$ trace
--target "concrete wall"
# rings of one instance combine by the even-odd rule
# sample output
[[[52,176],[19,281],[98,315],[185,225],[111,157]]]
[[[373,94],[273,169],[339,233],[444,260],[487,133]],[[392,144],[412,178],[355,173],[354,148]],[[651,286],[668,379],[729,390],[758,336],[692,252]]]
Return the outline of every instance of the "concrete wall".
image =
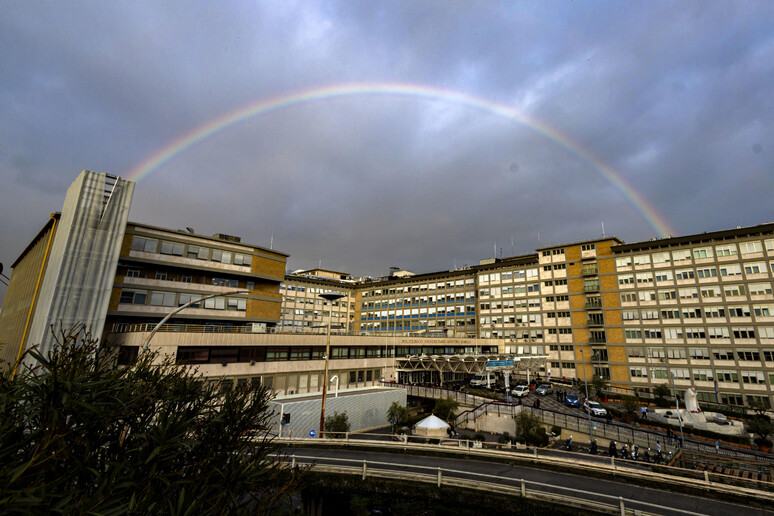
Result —
[[[403,406],[406,406],[406,391],[402,389],[379,389],[341,395],[336,398],[330,391],[326,403],[326,417],[337,413],[346,413],[351,426],[350,431],[355,432],[386,426],[390,424],[387,418],[387,411],[393,402],[397,402]],[[319,431],[319,422],[321,406],[321,397],[313,399],[306,398],[298,400],[287,398],[272,402],[274,412],[273,421],[277,424],[272,431],[277,432],[279,428],[280,416],[280,405],[284,405],[284,413],[290,414],[290,423],[282,427],[282,435],[286,437],[292,432],[294,437],[308,437],[311,430]]]

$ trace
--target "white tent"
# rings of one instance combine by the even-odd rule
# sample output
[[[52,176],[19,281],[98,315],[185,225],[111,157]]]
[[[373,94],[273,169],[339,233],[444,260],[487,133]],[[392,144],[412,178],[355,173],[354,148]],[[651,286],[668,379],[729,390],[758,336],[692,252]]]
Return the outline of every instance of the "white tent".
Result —
[[[413,435],[419,435],[429,437],[441,438],[447,436],[447,429],[451,426],[439,418],[433,415],[431,415],[417,423],[414,427]]]

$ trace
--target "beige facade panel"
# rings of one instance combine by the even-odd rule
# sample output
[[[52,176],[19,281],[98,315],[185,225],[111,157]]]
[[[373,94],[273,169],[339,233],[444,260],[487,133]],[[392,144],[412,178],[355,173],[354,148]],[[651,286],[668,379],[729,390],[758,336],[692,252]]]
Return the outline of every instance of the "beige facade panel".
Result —
[[[11,364],[15,363],[23,346],[23,341],[29,322],[30,315],[39,287],[39,283],[45,268],[45,261],[51,240],[56,230],[55,220],[51,219],[41,231],[22,256],[14,264],[0,314],[0,359],[2,363],[0,367],[4,367],[6,363]]]

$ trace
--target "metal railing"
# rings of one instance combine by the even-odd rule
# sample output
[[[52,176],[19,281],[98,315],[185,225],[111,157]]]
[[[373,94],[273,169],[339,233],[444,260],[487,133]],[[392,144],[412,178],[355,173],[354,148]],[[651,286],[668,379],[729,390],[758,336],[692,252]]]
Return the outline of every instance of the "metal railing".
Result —
[[[408,465],[400,463],[351,459],[333,459],[337,462],[349,463],[353,465],[339,465],[312,463],[320,457],[292,455],[290,467],[295,468],[300,460],[312,464],[312,469],[322,472],[341,474],[358,475],[362,480],[371,477],[435,484],[439,488],[444,486],[487,491],[545,501],[563,506],[569,506],[612,514],[662,514],[666,511],[689,515],[700,515],[704,514],[673,507],[596,492],[592,492],[569,487],[530,480],[430,466]]]
[[[404,452],[410,448],[414,454],[421,451],[436,452],[440,451],[465,457],[473,456],[479,459],[504,459],[508,461],[516,460],[528,464],[542,464],[546,466],[560,466],[563,470],[569,468],[582,472],[591,470],[608,473],[631,480],[656,481],[664,482],[675,489],[690,487],[747,495],[770,500],[774,489],[774,483],[770,478],[747,478],[727,474],[721,471],[691,470],[665,465],[647,464],[649,469],[644,469],[645,463],[635,461],[556,449],[544,449],[515,444],[483,442],[464,439],[430,439],[419,436],[389,436],[382,434],[356,434],[344,433],[343,439],[327,438],[309,438],[307,433],[295,438],[276,439],[279,443],[304,446],[376,448],[388,452],[392,449]]]

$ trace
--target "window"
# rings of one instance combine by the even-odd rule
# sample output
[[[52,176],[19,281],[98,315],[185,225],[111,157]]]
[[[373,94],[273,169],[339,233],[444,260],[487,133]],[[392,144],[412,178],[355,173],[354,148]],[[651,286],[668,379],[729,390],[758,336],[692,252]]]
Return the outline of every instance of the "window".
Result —
[[[178,297],[178,306],[182,306],[202,296],[198,294],[185,294],[181,293]],[[197,308],[201,306],[201,302],[195,303],[190,306]]]
[[[765,384],[765,377],[763,371],[743,371],[741,374],[743,383],[754,384]]]
[[[638,284],[645,283],[652,283],[653,281],[653,277],[652,273],[647,272],[649,273],[638,273],[636,276],[636,280]]]
[[[182,275],[181,281],[184,283],[191,283],[192,281],[192,275]]]
[[[581,249],[583,251],[588,251],[595,250],[595,244],[582,244]]]
[[[728,312],[730,317],[750,317],[750,307],[746,305],[741,305],[739,306],[728,306]]]
[[[633,291],[629,293],[624,293],[620,294],[621,303],[633,303],[637,301],[637,295]],[[594,306],[589,303],[590,299],[599,299],[599,305],[597,306],[602,306],[601,302],[601,298],[587,298],[586,306]]]
[[[234,265],[251,265],[252,261],[252,256],[250,255],[235,253],[234,255],[234,259],[233,261]]]
[[[690,260],[691,256],[691,251],[686,249],[687,250],[677,250],[672,252],[672,258],[674,262],[681,261]]]
[[[739,248],[742,255],[756,253],[762,253],[762,245],[760,241],[752,241],[750,242],[744,242],[739,244]]]
[[[135,304],[142,305],[146,304],[147,295],[147,291],[141,290],[136,291],[128,290],[122,290],[122,291],[119,303],[131,304]]]
[[[769,317],[774,311],[774,305],[753,305],[753,311],[757,317]]]
[[[720,267],[720,273],[721,277],[730,276],[741,275],[741,268],[739,264],[728,264]]]
[[[732,330],[735,339],[755,339],[755,329],[751,327],[733,327]]]
[[[649,291],[641,291],[638,293],[638,297],[641,302],[648,302],[655,301],[656,299],[656,295],[655,291],[651,290]]]
[[[686,352],[685,348],[667,348],[667,357],[670,359],[674,359],[681,360],[686,359]]]
[[[672,271],[661,271],[655,273],[655,281],[658,282],[672,281],[673,280],[673,276]]]
[[[682,269],[675,272],[675,276],[678,281],[680,280],[684,280],[693,279],[694,277],[694,273],[693,269]]]
[[[704,312],[706,318],[725,318],[725,309],[721,306],[711,306],[709,307],[705,307]]]
[[[627,348],[627,356],[631,358],[643,358],[645,357],[644,348],[640,347],[630,347],[632,348]]]
[[[615,263],[616,263],[616,267],[620,269],[621,268],[630,267],[632,263],[632,258],[628,256],[626,257],[616,258]]]
[[[155,279],[158,280],[167,280],[167,272],[165,271],[156,271],[155,275]]]
[[[137,251],[152,253],[157,253],[158,240],[152,239],[148,239],[136,236],[134,236],[132,242],[131,249]]]
[[[711,258],[713,257],[712,247],[704,247],[700,248],[694,248],[693,253],[694,259],[698,259]]]
[[[659,252],[657,253],[653,253],[652,258],[654,264],[661,263],[666,263],[670,262],[670,256],[669,252]]]
[[[705,287],[701,288],[701,294],[702,298],[711,298],[720,297],[720,288],[716,286],[711,287]]]
[[[625,335],[626,339],[630,339],[637,340],[642,339],[642,331],[640,330],[625,330]]]
[[[679,289],[679,297],[682,299],[698,299],[698,292],[696,288],[685,288],[683,289]]]
[[[766,266],[765,262],[753,262],[744,264],[744,270],[746,274],[758,274],[766,272]]]
[[[714,267],[709,267],[705,268],[700,268],[696,271],[698,278],[706,278],[717,277],[717,269]]]
[[[689,355],[692,360],[709,360],[710,357],[708,348],[689,348]]]
[[[640,255],[634,256],[633,262],[635,266],[641,265],[645,265],[650,264],[651,260],[650,259],[650,255],[648,254],[642,254],[644,255]]]
[[[178,256],[182,256],[184,251],[184,245],[167,241],[161,241],[161,254],[173,255]]]
[[[737,356],[738,360],[743,361],[760,361],[760,352],[757,350],[737,350]]]
[[[722,245],[716,246],[715,250],[718,257],[727,256],[732,256],[737,255],[737,249],[735,244],[728,245]]]
[[[166,292],[152,291],[151,296],[150,304],[153,306],[164,306],[169,307],[176,306],[175,301],[176,294],[171,292]]]
[[[128,269],[126,273],[126,277],[140,277],[140,273],[139,269]]]
[[[658,299],[661,300],[672,300],[676,299],[676,291],[674,290],[660,290],[656,293],[658,294]]]
[[[719,360],[734,361],[734,354],[733,350],[729,349],[713,349],[712,353],[715,360]]]
[[[618,281],[619,285],[630,285],[634,284],[634,276],[632,275],[619,275],[618,277]]]
[[[726,297],[738,297],[745,296],[746,293],[744,285],[731,285],[724,287],[724,292]]]

